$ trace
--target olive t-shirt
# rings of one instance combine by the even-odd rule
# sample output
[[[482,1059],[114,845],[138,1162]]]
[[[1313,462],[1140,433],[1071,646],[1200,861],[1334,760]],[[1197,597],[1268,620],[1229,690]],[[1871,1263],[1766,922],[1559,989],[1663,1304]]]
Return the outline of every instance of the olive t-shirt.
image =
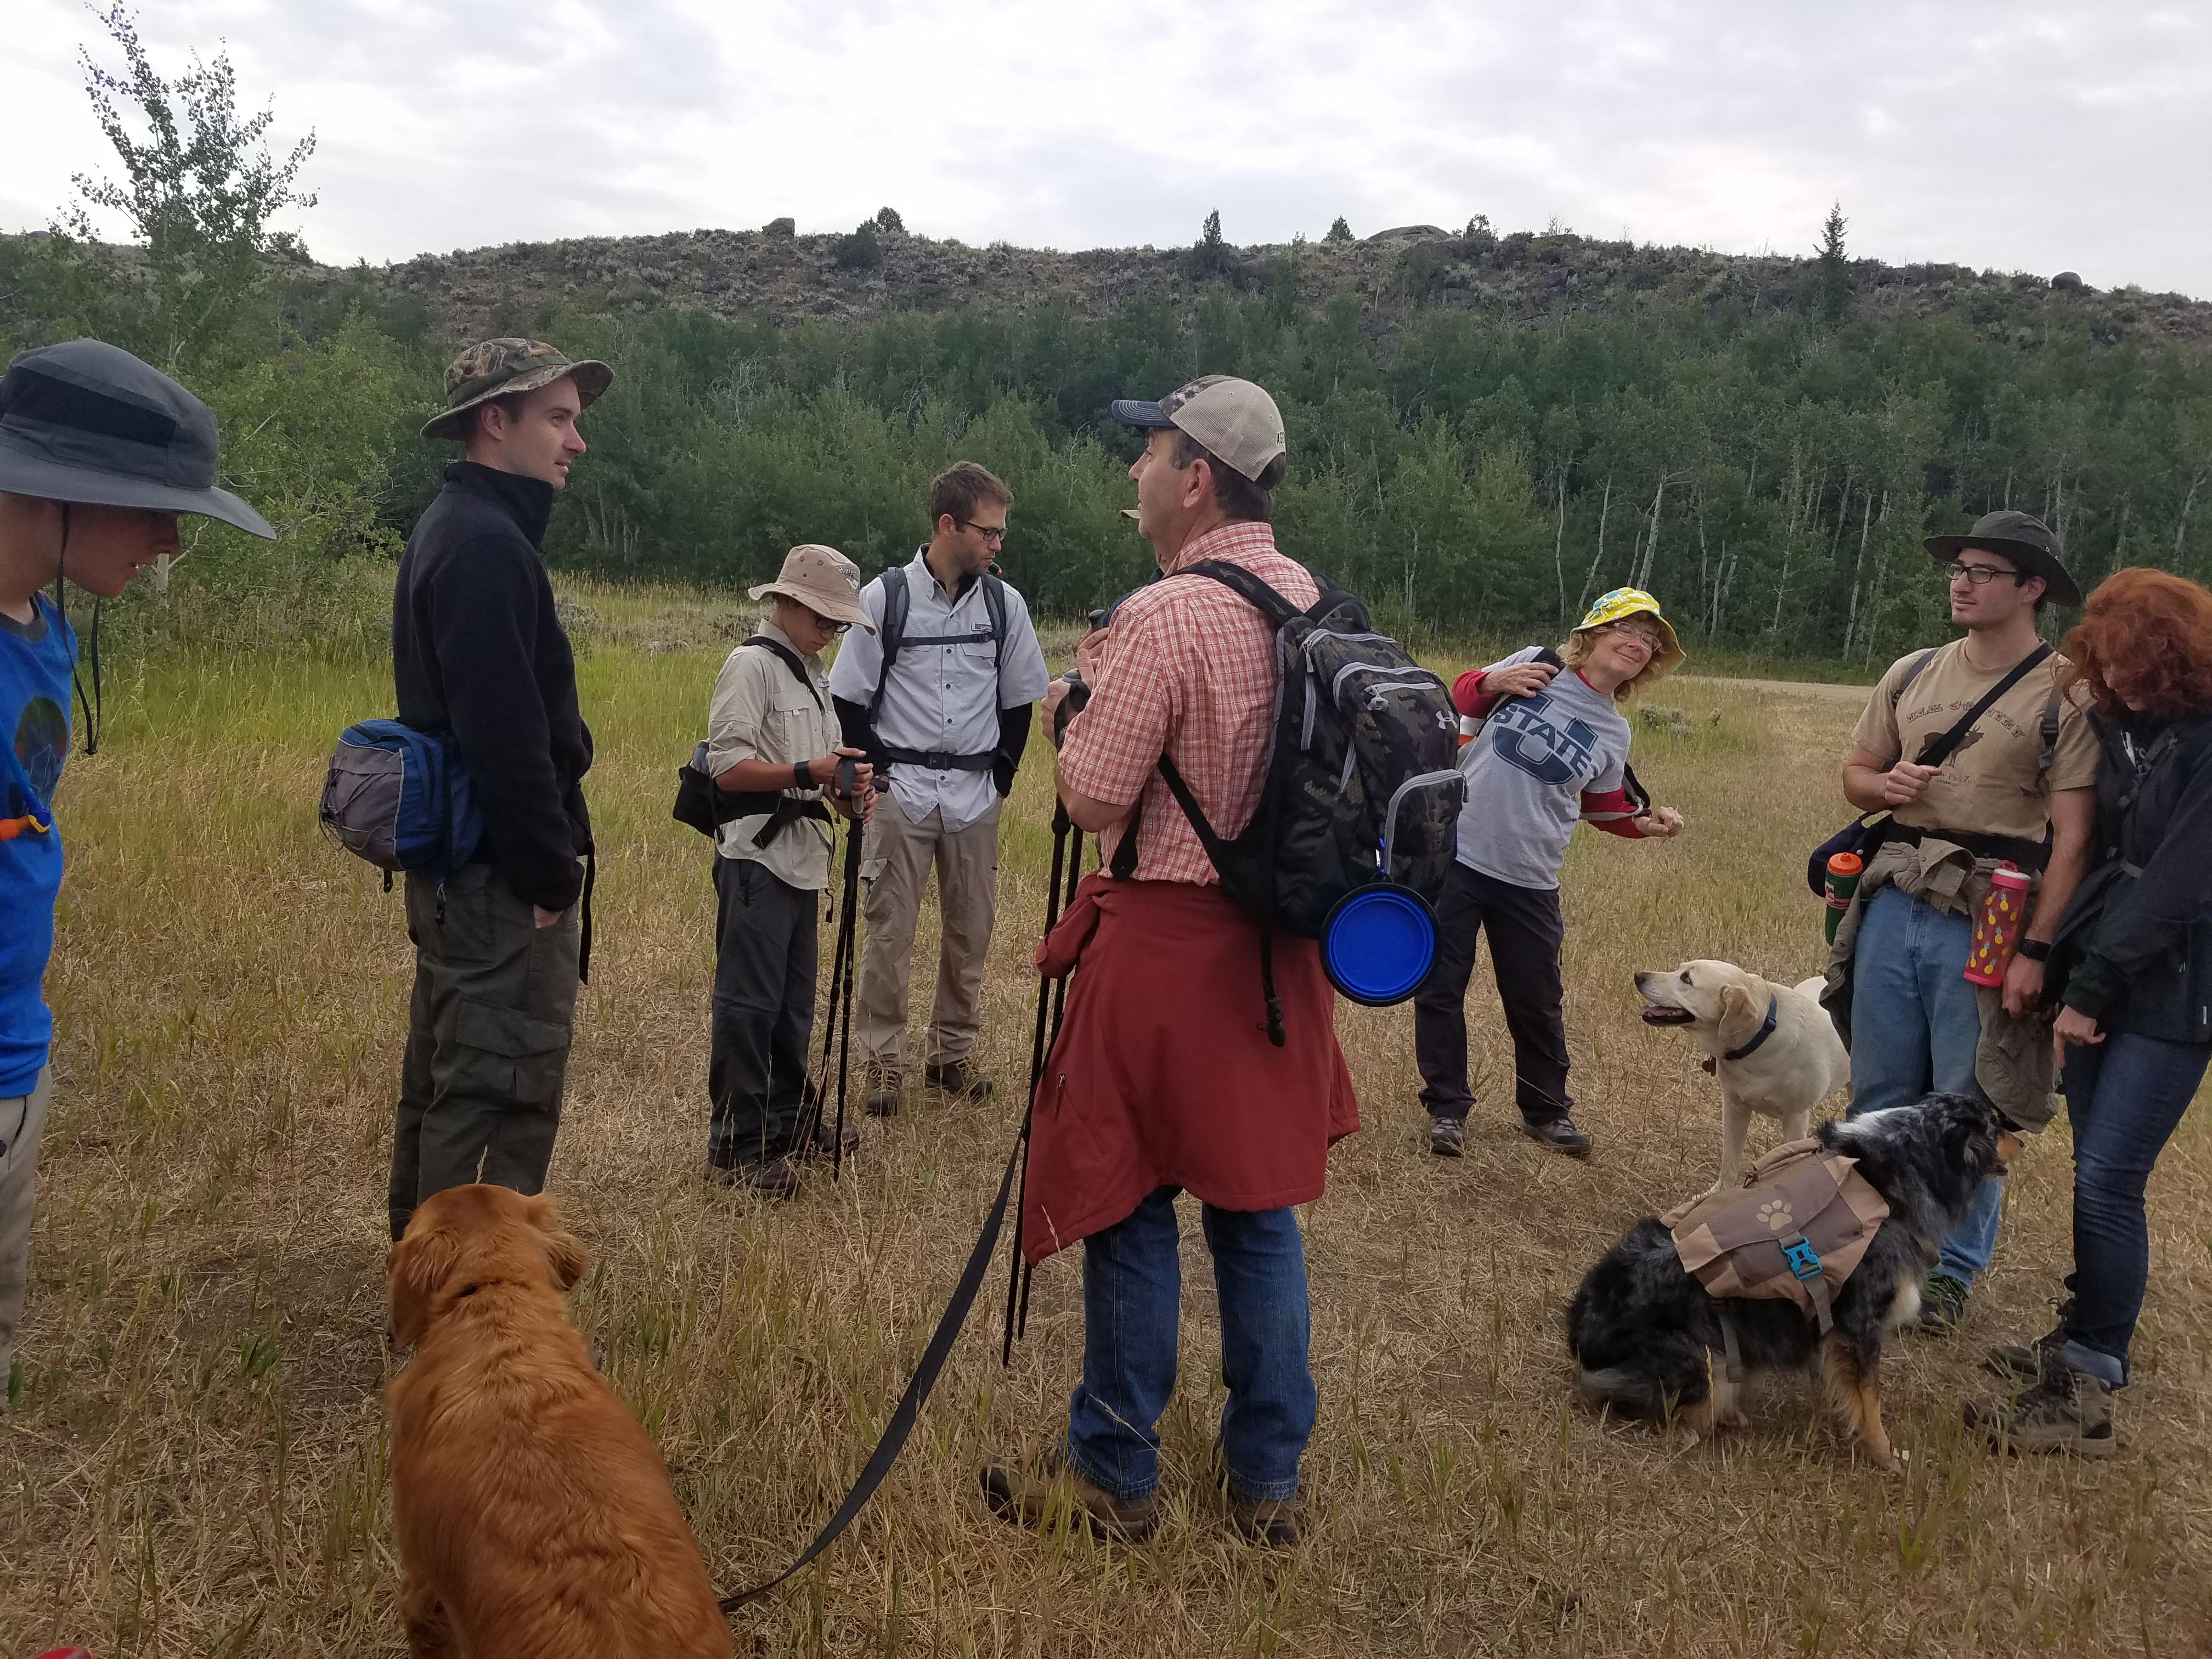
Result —
[[[2042,723],[2065,659],[2054,653],[2027,673],[1979,718],[1916,801],[1893,813],[1906,826],[2039,840],[2045,834],[2051,791],[2094,787],[2100,746],[2080,705],[2062,696],[2059,728],[2051,770],[2039,780],[2037,769],[2044,746]],[[1984,672],[1970,665],[1964,639],[1941,647],[1898,698],[1895,689],[1923,653],[1916,651],[1893,663],[1873,693],[1854,733],[1854,745],[1885,760],[1916,758],[1928,741],[1948,732],[2018,660]]]

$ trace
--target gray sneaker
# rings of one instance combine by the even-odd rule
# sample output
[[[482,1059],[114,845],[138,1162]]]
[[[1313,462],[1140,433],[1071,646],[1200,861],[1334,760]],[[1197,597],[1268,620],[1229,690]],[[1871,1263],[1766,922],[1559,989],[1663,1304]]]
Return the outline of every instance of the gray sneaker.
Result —
[[[1433,1155],[1443,1158],[1459,1158],[1463,1155],[1465,1125],[1463,1119],[1431,1115],[1429,1123],[1429,1149]]]
[[[1577,1158],[1588,1159],[1592,1151],[1589,1136],[1575,1124],[1570,1116],[1563,1115],[1559,1117],[1534,1121],[1523,1119],[1521,1126],[1523,1133],[1550,1149]]]

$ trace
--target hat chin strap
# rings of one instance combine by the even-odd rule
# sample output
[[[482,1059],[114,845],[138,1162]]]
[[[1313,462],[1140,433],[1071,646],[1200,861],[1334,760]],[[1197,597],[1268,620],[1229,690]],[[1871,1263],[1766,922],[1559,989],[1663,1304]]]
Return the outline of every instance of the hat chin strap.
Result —
[[[76,696],[85,712],[86,754],[96,755],[102,706],[100,663],[99,645],[101,599],[96,594],[90,641],[93,689],[88,697],[72,658],[70,679]],[[68,626],[64,579],[67,542],[69,538],[70,503],[61,501],[62,524],[60,543],[58,551],[55,590],[56,608],[65,631]]]

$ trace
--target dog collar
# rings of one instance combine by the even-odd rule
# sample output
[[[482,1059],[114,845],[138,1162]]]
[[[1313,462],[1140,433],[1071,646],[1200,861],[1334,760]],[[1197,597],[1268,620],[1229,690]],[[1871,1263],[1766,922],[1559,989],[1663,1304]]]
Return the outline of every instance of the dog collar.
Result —
[[[1778,997],[1771,992],[1769,1006],[1760,1028],[1750,1040],[1740,1047],[1724,1053],[1722,1058],[1729,1061],[1740,1060],[1754,1052],[1772,1035],[1778,1024]]]

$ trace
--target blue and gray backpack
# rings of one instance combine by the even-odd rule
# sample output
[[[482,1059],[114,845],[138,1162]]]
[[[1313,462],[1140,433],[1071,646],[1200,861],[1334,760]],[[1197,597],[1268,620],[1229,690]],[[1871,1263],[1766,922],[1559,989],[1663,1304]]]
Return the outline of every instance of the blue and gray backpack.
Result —
[[[393,719],[358,721],[343,731],[331,759],[319,806],[319,822],[334,843],[385,871],[387,890],[392,872],[422,870],[441,880],[473,854],[483,832],[481,817],[474,804],[456,741],[450,732],[418,730]]]

